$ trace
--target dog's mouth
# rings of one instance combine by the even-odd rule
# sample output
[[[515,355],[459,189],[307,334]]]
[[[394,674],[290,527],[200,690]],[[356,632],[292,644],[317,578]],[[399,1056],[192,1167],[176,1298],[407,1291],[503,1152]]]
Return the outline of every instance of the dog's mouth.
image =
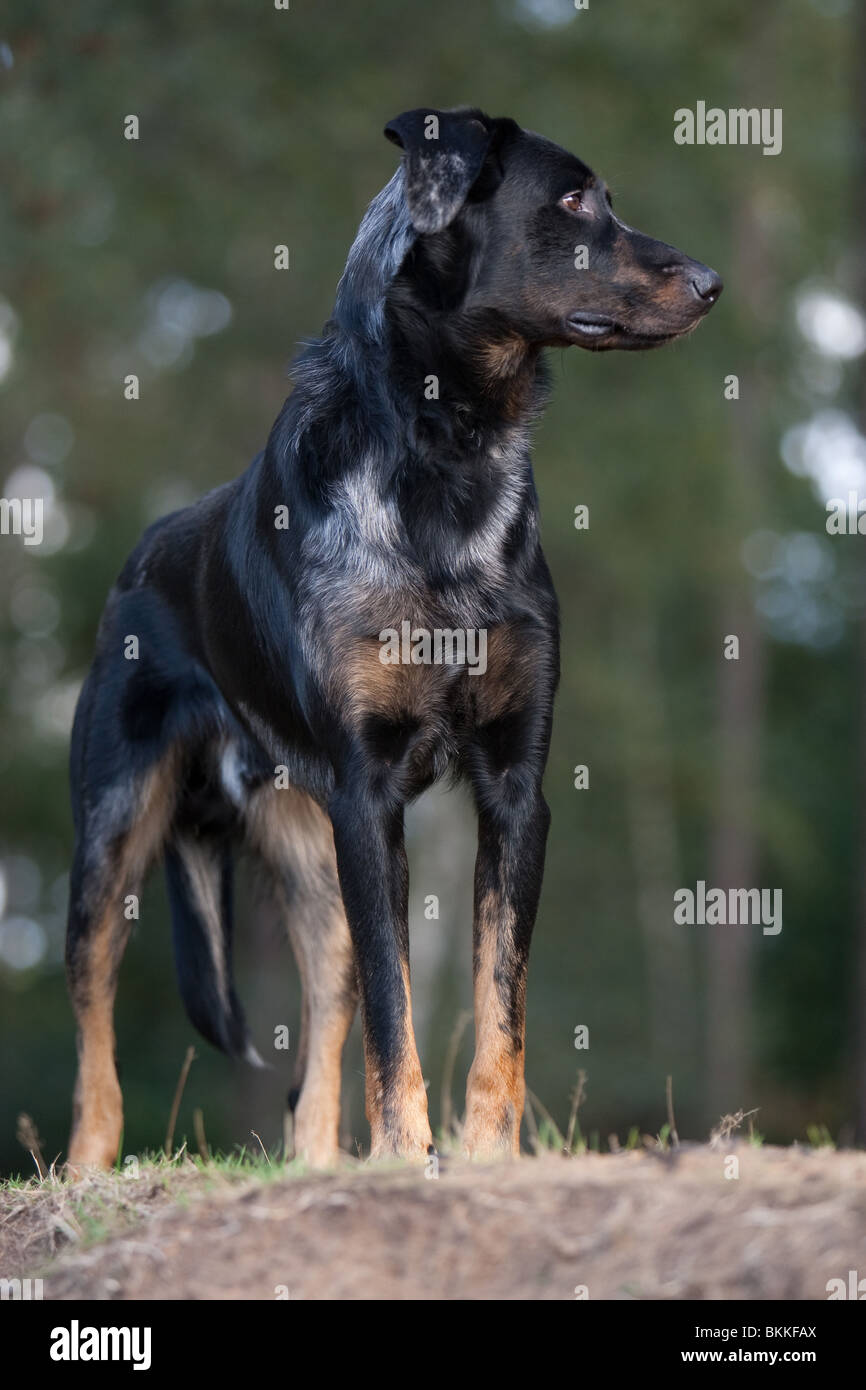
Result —
[[[582,312],[571,315],[567,320],[567,325],[579,338],[594,339],[606,336],[618,330],[618,326],[614,319],[598,314],[589,312]]]
[[[660,332],[651,332],[634,329],[608,316],[588,311],[581,311],[568,316],[565,322],[568,340],[573,344],[596,350],[607,348],[644,348],[662,345],[689,332],[699,320],[684,327]]]

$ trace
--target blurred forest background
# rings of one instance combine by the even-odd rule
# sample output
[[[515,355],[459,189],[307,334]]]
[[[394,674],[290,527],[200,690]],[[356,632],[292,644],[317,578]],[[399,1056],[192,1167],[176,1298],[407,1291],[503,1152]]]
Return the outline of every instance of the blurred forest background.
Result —
[[[723,1112],[758,1107],[757,1130],[774,1141],[801,1139],[817,1124],[840,1143],[866,1138],[866,839],[866,539],[826,534],[826,499],[866,488],[866,321],[863,316],[865,42],[848,0],[599,0],[506,0],[260,4],[212,0],[83,0],[71,7],[5,0],[0,28],[0,477],[3,495],[47,498],[45,544],[0,538],[0,1170],[30,1167],[14,1136],[20,1110],[34,1116],[49,1160],[66,1148],[74,1067],[73,1027],[61,967],[71,831],[66,766],[70,719],[106,592],[146,522],[238,473],[263,444],[287,390],[286,370],[298,340],[319,332],[363,209],[395,167],[381,127],[404,108],[468,103],[514,118],[573,150],[609,180],[622,218],[719,269],[727,288],[695,337],[657,354],[556,354],[553,401],[537,433],[535,464],[546,548],[563,610],[563,673],[546,786],[554,817],[528,990],[528,1085],[563,1125],[579,1067],[587,1072],[583,1133],[660,1129],[671,1074],[680,1135],[700,1139]],[[197,1107],[212,1146],[278,1141],[292,1055],[272,1049],[275,1026],[299,1027],[298,977],[279,924],[252,892],[240,892],[238,984],[270,1071],[253,1075],[196,1039],[176,996],[161,875],[153,875],[120,980],[117,1039],[126,1104],[125,1154],[160,1146],[185,1048],[198,1045],[177,1128],[191,1138]],[[432,793],[409,816],[416,1023],[435,1127],[454,1020],[470,1005],[471,810],[463,798]],[[673,891],[702,879],[712,886],[782,888],[784,930],[673,925]],[[784,109],[784,151],[674,144],[674,110],[706,104]],[[357,1024],[344,1067],[346,1140],[367,1142]],[[454,1088],[458,1108],[471,1051],[471,1029],[459,1045]],[[740,636],[740,661],[723,659],[723,638]],[[126,374],[139,374],[141,400],[123,398]],[[276,244],[290,247],[291,269],[274,269]],[[126,115],[139,116],[139,141],[123,138]],[[576,505],[590,507],[589,530],[574,529]],[[424,918],[427,895],[440,897],[439,920]],[[589,789],[575,789],[576,766],[589,766]],[[739,400],[724,398],[728,375],[739,376]],[[575,1049],[578,1026],[589,1028],[589,1049]]]

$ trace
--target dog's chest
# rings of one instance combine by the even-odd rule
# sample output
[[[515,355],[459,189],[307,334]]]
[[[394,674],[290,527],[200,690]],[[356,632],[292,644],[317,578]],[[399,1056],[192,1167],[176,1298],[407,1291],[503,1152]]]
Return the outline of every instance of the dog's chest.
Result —
[[[378,626],[398,626],[404,620],[432,626],[466,625],[483,617],[484,595],[507,590],[512,576],[511,563],[515,533],[536,536],[536,506],[524,434],[516,432],[480,451],[450,460],[447,454],[403,469],[387,480],[371,463],[341,476],[330,489],[328,513],[304,539],[303,560],[315,570],[327,568],[329,581],[352,611],[363,605]]]

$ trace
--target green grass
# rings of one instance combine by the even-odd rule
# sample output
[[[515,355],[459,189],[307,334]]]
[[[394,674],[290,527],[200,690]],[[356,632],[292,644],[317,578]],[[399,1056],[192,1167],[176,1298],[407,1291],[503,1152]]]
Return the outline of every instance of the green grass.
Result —
[[[140,1155],[119,1157],[113,1171],[89,1182],[100,1181],[104,1195],[112,1179],[117,1186],[113,1198],[119,1201],[126,1184],[157,1183],[168,1192],[181,1187],[192,1173],[204,1178],[203,1190],[208,1191],[221,1182],[251,1178],[264,1182],[308,1176],[310,1170],[302,1160],[283,1161],[281,1144],[268,1154],[260,1144],[241,1144],[226,1152],[212,1152],[205,1157],[188,1151],[186,1141],[169,1157],[162,1151],[147,1151]],[[586,1073],[580,1073],[572,1099],[572,1110],[565,1130],[561,1129],[548,1110],[530,1091],[527,1095],[526,1116],[530,1149],[537,1154],[554,1153],[570,1157],[650,1148],[665,1153],[672,1149],[671,1123],[664,1122],[655,1136],[643,1133],[637,1125],[630,1128],[623,1146],[615,1134],[602,1141],[598,1130],[592,1130],[586,1138],[578,1121]],[[43,1176],[19,1173],[0,1181],[0,1195],[32,1192],[41,1189],[69,1190],[61,1169]],[[711,1138],[732,1136],[748,1120],[747,1142],[754,1147],[762,1147],[765,1137],[754,1128],[755,1110],[723,1117]],[[442,1159],[461,1156],[461,1133],[456,1125],[447,1133],[440,1128],[436,1135],[437,1150]],[[814,1148],[836,1148],[834,1140],[825,1123],[813,1123],[806,1127],[808,1142]],[[98,1227],[99,1216],[88,1209],[75,1218]],[[377,1170],[403,1167],[402,1160],[377,1165]],[[340,1167],[352,1161],[346,1154]],[[365,1165],[354,1162],[359,1172]]]
[[[807,1137],[811,1146],[815,1148],[826,1148],[835,1149],[836,1145],[826,1125],[813,1123],[807,1126]]]
[[[205,1157],[187,1152],[185,1146],[169,1157],[160,1151],[148,1151],[138,1156],[127,1156],[107,1172],[89,1176],[85,1182],[101,1184],[106,1189],[121,1192],[128,1187],[131,1192],[138,1183],[157,1184],[169,1190],[194,1172],[217,1181],[252,1178],[267,1181],[308,1175],[308,1166],[298,1159],[285,1164],[280,1153],[265,1154],[261,1149],[241,1145],[228,1152],[217,1152]],[[66,1182],[62,1168],[43,1177],[18,1173],[0,1181],[0,1194],[20,1192],[25,1193],[41,1189],[76,1190]]]

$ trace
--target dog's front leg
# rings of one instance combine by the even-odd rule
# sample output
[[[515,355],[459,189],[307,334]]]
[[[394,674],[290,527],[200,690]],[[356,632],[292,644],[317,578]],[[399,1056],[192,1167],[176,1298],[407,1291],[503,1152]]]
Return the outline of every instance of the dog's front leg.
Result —
[[[550,814],[537,779],[505,774],[498,790],[498,799],[479,804],[479,842],[476,862],[473,961],[476,1050],[468,1081],[463,1146],[471,1157],[487,1157],[503,1153],[517,1155],[525,1094],[524,1061],[526,980],[529,948],[539,897]]]
[[[377,781],[361,777],[341,784],[328,803],[333,825],[339,877],[355,954],[364,1032],[367,1114],[371,1129],[371,1156],[397,1155],[414,1158],[427,1154],[432,1145],[426,1095],[412,1027],[409,976],[408,906],[408,870],[404,844],[403,805],[392,800]]]

